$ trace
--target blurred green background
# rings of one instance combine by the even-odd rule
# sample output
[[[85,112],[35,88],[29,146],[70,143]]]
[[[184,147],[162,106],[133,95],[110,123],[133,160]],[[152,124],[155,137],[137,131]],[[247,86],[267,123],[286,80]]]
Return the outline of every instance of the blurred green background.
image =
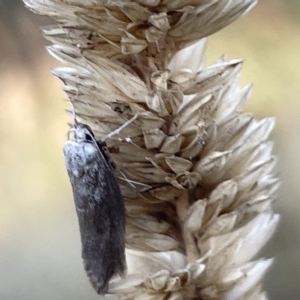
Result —
[[[0,0],[0,167],[0,300],[62,300],[99,299],[90,286],[83,269],[80,253],[79,232],[70,187],[64,166],[62,154],[62,146],[66,138],[68,117],[64,111],[68,107],[59,80],[50,74],[50,69],[60,64],[49,56],[44,48],[47,43],[43,38],[39,27],[51,23],[49,19],[35,15],[24,8],[21,1]],[[250,13],[210,38],[207,61],[211,62],[223,53],[229,58],[244,58],[244,63],[241,84],[254,83],[254,91],[245,108],[259,118],[275,116],[278,122],[272,137],[275,141],[275,153],[279,155],[279,165],[282,181],[282,186],[274,209],[281,214],[281,222],[275,235],[262,252],[261,256],[270,257],[275,256],[276,260],[266,280],[266,289],[271,300],[300,299],[300,198],[299,172],[300,168],[300,104],[299,100],[300,88],[300,0],[262,0]]]

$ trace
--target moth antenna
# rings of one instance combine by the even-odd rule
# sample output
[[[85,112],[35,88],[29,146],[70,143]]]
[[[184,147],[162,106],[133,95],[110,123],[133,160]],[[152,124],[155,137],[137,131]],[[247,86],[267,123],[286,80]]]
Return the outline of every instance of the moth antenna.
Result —
[[[73,123],[75,126],[79,124],[78,123],[76,119],[76,115],[74,106],[71,100],[70,103],[73,115]]]
[[[127,182],[128,182],[128,183],[131,187],[136,188],[133,184],[132,181],[127,178],[124,173],[119,170],[118,171],[122,176],[123,177],[118,177],[118,178]]]
[[[103,139],[102,137],[102,141],[104,141],[109,138],[110,138],[115,135],[119,134],[122,130],[133,122],[138,118],[139,114],[137,111],[134,116],[130,119],[128,120],[121,126],[115,130],[106,135]]]
[[[75,131],[76,126],[77,128],[78,123],[76,119],[76,115],[74,106],[72,102],[70,101],[69,100],[71,107],[71,111],[73,119],[71,124],[68,123],[70,127],[69,132],[68,130],[68,134],[67,136],[69,140],[70,138],[70,133]],[[70,112],[69,110],[66,111]]]
[[[136,190],[137,190],[137,185],[138,186],[142,186],[143,188],[138,190],[140,192],[141,192],[151,189],[151,186],[146,184],[141,183],[133,180],[128,179],[124,173],[119,170],[117,171],[123,176],[121,177],[117,177],[120,179],[127,182],[128,184]]]

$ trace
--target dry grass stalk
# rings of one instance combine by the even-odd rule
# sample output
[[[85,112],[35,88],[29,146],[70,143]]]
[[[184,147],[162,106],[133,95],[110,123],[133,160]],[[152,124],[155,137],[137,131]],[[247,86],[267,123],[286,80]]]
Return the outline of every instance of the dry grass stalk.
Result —
[[[119,299],[205,299],[252,300],[267,299],[262,287],[262,279],[272,260],[250,261],[271,236],[278,221],[278,216],[273,213],[271,205],[279,182],[272,172],[277,160],[271,155],[272,143],[267,140],[274,123],[273,119],[256,120],[249,114],[242,112],[242,108],[250,93],[250,85],[240,89],[237,82],[241,65],[241,60],[227,60],[222,57],[211,66],[204,64],[205,37],[221,29],[245,13],[255,4],[254,0],[227,1],[173,0],[102,1],[86,0],[25,0],[26,5],[35,12],[50,16],[57,21],[57,25],[44,28],[45,37],[54,43],[48,47],[49,52],[69,66],[57,68],[54,72],[65,84],[64,88],[75,109],[78,120],[91,126],[99,139],[118,127],[138,111],[140,117],[117,136],[108,141],[117,168],[124,177],[120,182],[126,205],[127,215],[126,242],[127,246],[128,278],[111,283],[110,292],[118,295]]]

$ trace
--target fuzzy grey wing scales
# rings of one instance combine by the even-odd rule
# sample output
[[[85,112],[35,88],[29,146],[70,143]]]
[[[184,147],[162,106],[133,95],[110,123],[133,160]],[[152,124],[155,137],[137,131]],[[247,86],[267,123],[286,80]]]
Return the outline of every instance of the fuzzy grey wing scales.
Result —
[[[82,246],[82,255],[84,262],[84,266],[92,285],[99,294],[107,292],[110,278],[117,274],[123,274],[126,268],[125,257],[125,244],[124,240],[125,226],[125,210],[121,192],[115,177],[114,172],[110,164],[107,164],[103,156],[97,151],[93,152],[86,158],[88,151],[82,151],[78,149],[74,152],[74,147],[70,147],[73,154],[66,154],[68,146],[66,144],[65,149],[65,156],[74,158],[72,162],[67,163],[67,167],[72,187],[75,204],[79,222],[80,231]],[[82,158],[82,163],[77,164],[81,166],[74,167],[74,159],[78,161],[81,156],[86,156]]]

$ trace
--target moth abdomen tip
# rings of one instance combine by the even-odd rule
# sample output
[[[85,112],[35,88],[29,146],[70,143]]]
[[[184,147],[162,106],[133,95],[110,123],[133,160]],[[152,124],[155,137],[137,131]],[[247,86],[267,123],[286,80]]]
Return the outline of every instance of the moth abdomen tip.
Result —
[[[108,286],[109,280],[102,275],[101,274],[97,276],[97,274],[91,270],[86,269],[87,274],[89,279],[92,286],[98,294],[102,295],[106,294],[108,290]]]

